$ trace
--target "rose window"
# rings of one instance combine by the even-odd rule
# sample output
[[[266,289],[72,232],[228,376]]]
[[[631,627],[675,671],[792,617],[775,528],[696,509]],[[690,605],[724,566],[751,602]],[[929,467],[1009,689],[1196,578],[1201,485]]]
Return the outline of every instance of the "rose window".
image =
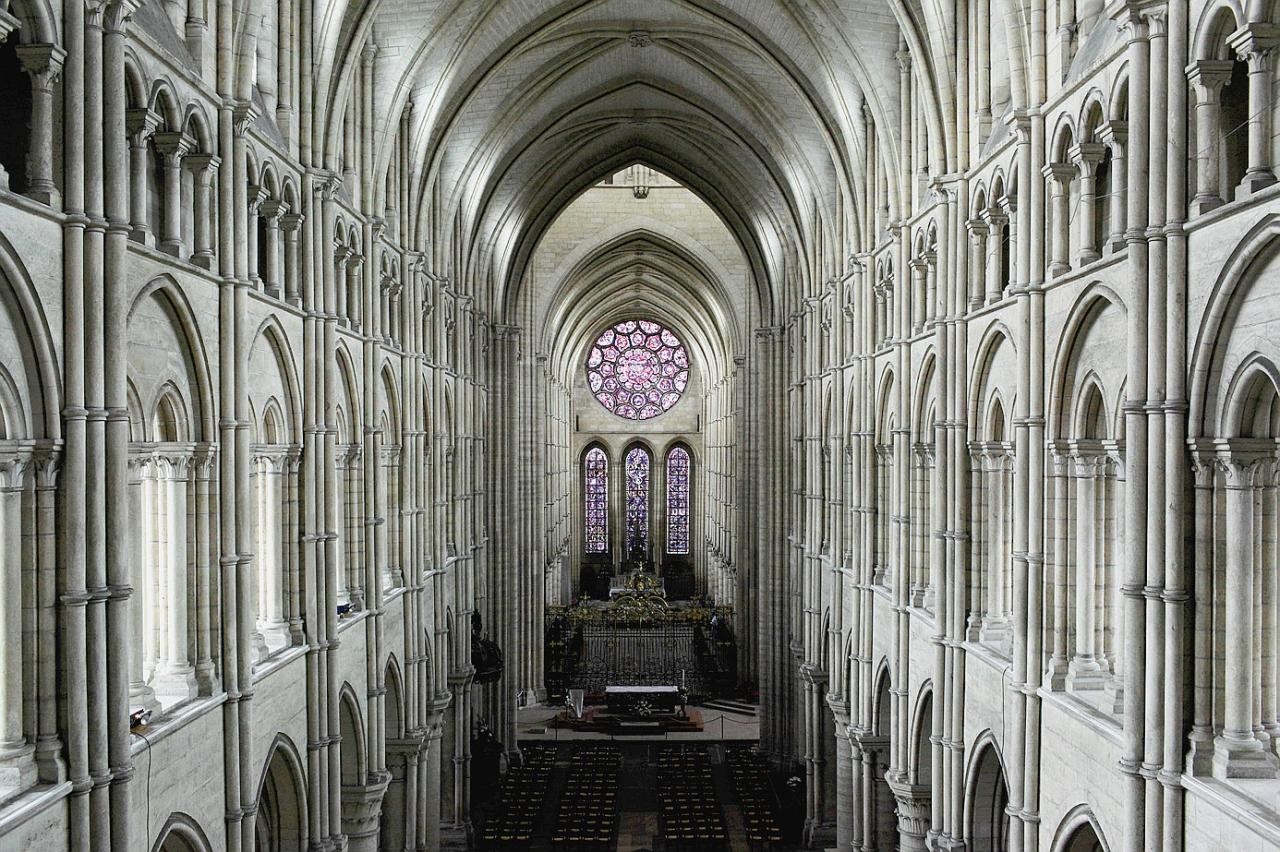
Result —
[[[658,323],[646,320],[632,320],[619,323],[601,334],[591,349],[586,366],[589,387],[598,401],[616,415],[633,420],[647,420],[666,412],[678,402],[687,387],[689,376],[689,362],[686,348],[671,330]]]

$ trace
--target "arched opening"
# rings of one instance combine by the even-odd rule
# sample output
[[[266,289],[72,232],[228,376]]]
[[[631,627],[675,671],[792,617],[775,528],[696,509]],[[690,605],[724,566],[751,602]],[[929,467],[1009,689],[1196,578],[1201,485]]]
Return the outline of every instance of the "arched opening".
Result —
[[[624,494],[625,554],[627,561],[646,564],[650,561],[652,487],[651,480],[652,458],[647,448],[640,445],[634,445],[626,451],[624,466],[625,488]]]
[[[255,819],[256,849],[260,852],[303,852],[307,847],[306,803],[302,767],[291,744],[278,737],[266,766],[259,790],[257,815]]]
[[[1061,847],[1061,852],[1105,852],[1105,846],[1091,823],[1085,822],[1076,829]]]
[[[874,739],[869,743],[875,747],[864,752],[864,772],[869,772],[870,789],[873,797],[871,810],[872,824],[867,827],[867,835],[877,850],[897,850],[900,840],[897,813],[897,800],[887,778],[891,763],[893,720],[893,700],[889,673],[886,669],[881,675],[876,692],[873,723]]]
[[[18,34],[14,32],[0,44],[0,90],[6,94],[0,101],[0,126],[8,128],[7,132],[0,134],[0,166],[3,170],[0,181],[7,176],[9,190],[16,193],[25,193],[28,188],[28,164],[30,136],[20,130],[31,126],[33,102],[31,84],[18,53]]]
[[[1002,764],[997,750],[992,743],[980,745],[981,751],[973,770],[968,786],[966,801],[966,847],[973,852],[1001,852],[1007,848],[1010,828],[1010,817],[1006,810],[1009,802],[1007,784]]]

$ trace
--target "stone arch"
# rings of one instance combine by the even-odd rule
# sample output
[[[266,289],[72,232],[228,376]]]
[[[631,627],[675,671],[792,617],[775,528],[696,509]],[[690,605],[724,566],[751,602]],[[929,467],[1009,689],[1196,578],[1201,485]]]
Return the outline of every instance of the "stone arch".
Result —
[[[1051,373],[1047,423],[1051,438],[1071,434],[1070,414],[1073,410],[1070,403],[1078,394],[1077,368],[1082,362],[1097,363],[1108,359],[1092,359],[1082,352],[1099,328],[1098,324],[1109,310],[1116,309],[1120,323],[1126,322],[1126,306],[1115,291],[1105,285],[1095,282],[1083,291],[1071,308],[1055,353]],[[1109,410],[1116,412],[1120,410],[1122,399],[1118,394],[1123,383],[1122,370],[1121,375],[1115,376],[1114,394],[1105,398]],[[1102,381],[1104,391],[1107,383]],[[1111,431],[1116,434],[1114,426]]]
[[[1050,139],[1052,140],[1048,149],[1050,162],[1067,162],[1069,158],[1069,150],[1077,140],[1077,128],[1071,116],[1064,112],[1059,117]]]
[[[385,735],[387,739],[396,739],[404,736],[408,726],[405,715],[405,694],[401,670],[396,656],[393,652],[388,657],[384,670],[385,697],[383,710]]]
[[[889,737],[892,729],[892,674],[889,659],[883,656],[877,666],[873,682],[875,686],[873,692],[872,715],[870,721],[870,728],[875,734],[885,737]]]
[[[979,430],[988,422],[985,415],[989,413],[992,393],[999,388],[993,368],[1005,357],[1001,350],[1006,347],[1016,357],[1016,348],[1008,328],[1002,322],[996,321],[988,326],[979,343],[971,375],[969,420],[971,439],[976,438]],[[1002,400],[1002,405],[1012,406],[1013,396],[1010,391],[1008,400]],[[1006,411],[1013,410],[1006,406]]]
[[[933,685],[931,680],[927,680],[921,685],[913,710],[908,749],[908,771],[910,783],[917,785],[931,785],[933,762],[932,745],[931,741],[933,726]]]
[[[1070,809],[1059,824],[1050,847],[1051,852],[1110,852],[1111,848],[1094,813],[1088,805],[1081,803]]]
[[[42,304],[31,279],[6,236],[0,233],[0,364],[8,365],[10,391],[21,404],[20,412],[15,408],[5,424],[5,437],[58,439],[61,433],[61,387],[48,323]]]
[[[399,389],[395,371],[388,360],[384,362],[379,372],[380,386],[380,402],[379,409],[380,415],[384,420],[384,440],[389,443],[399,444],[401,435],[400,418]]]
[[[340,774],[343,787],[363,785],[368,773],[368,759],[364,725],[359,701],[350,683],[344,683],[338,694],[339,711],[340,753]]]
[[[1002,755],[991,731],[987,729],[975,739],[966,770],[963,827],[966,848],[975,852],[997,852],[1004,849],[1009,835],[1009,816],[1005,811],[1009,798],[1006,772]]]
[[[181,391],[172,380],[167,380],[156,392],[154,401],[148,409],[149,433],[153,441],[161,443],[176,443],[189,441],[192,431],[187,403]]]
[[[338,434],[338,440],[346,444],[359,444],[361,439],[362,427],[360,419],[360,396],[352,359],[345,343],[338,343],[335,356],[339,373],[342,400],[345,404],[346,422],[346,434]]]
[[[191,103],[185,108],[182,121],[182,129],[190,135],[194,141],[196,146],[194,150],[199,152],[212,153],[217,149],[216,135],[211,129],[210,121],[203,106],[197,103]]]
[[[174,812],[167,818],[151,848],[151,852],[212,852],[213,847],[203,829],[193,817],[183,812]]]
[[[59,44],[61,40],[59,30],[60,16],[54,6],[45,0],[12,0],[8,9],[21,23],[17,31],[22,44]]]
[[[207,357],[201,342],[202,338],[191,306],[180,286],[165,274],[142,288],[135,298],[129,312],[128,322],[130,326],[144,314],[149,300],[153,299],[169,324],[169,329],[177,345],[169,350],[179,352],[188,375],[189,392],[183,395],[189,398],[191,421],[191,441],[210,441],[216,433],[212,404],[213,394]],[[131,356],[136,353],[138,338],[147,339],[153,335],[131,333],[129,337]],[[141,364],[130,357],[130,373]],[[139,386],[138,391],[146,398],[148,388]],[[152,316],[152,321],[159,321],[159,317]]]
[[[1259,321],[1270,318],[1277,309],[1276,300],[1265,295],[1259,285],[1280,266],[1280,215],[1272,214],[1265,217],[1243,237],[1232,252],[1213,287],[1191,350],[1189,437],[1222,435],[1226,427],[1223,401],[1226,373],[1236,371],[1231,361],[1240,363],[1252,352],[1270,353],[1273,361],[1280,362],[1280,354],[1274,341],[1258,336],[1241,341],[1235,333],[1237,320],[1247,303],[1261,312],[1253,321],[1260,328]]]
[[[181,129],[183,115],[180,100],[176,93],[172,84],[167,78],[157,77],[152,84],[148,99],[148,108],[162,120],[162,129],[176,131]]]
[[[264,319],[259,326],[250,347],[249,359],[251,366],[260,341],[264,342],[270,349],[283,393],[283,398],[280,402],[287,438],[283,443],[301,443],[302,421],[300,387],[294,358],[287,335],[278,317],[274,314]],[[256,370],[250,370],[258,377],[262,374]]]
[[[1239,28],[1248,18],[1239,0],[1217,0],[1204,6],[1193,32],[1191,54],[1192,59],[1235,59],[1226,43],[1228,36]]]
[[[1222,436],[1228,438],[1261,439],[1273,439],[1280,436],[1280,372],[1272,361],[1263,355],[1255,353],[1243,361],[1229,384],[1224,409]]]
[[[304,764],[295,745],[287,735],[278,732],[269,750],[258,786],[255,824],[256,848],[262,852],[305,852],[308,846],[307,798]]]

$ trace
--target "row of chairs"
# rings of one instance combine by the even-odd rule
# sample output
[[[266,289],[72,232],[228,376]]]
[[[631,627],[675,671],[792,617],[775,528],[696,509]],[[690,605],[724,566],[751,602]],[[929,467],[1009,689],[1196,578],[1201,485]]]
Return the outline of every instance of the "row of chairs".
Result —
[[[561,797],[551,838],[553,848],[586,852],[590,850],[605,850],[614,848],[618,817],[618,775],[621,762],[621,753],[617,747],[609,744],[590,744],[576,747],[570,763],[566,785]]]
[[[727,849],[728,835],[716,793],[710,757],[705,747],[682,745],[661,747],[656,757],[659,809],[659,834],[668,850],[684,852],[706,852]]]
[[[776,800],[769,783],[768,765],[764,758],[750,746],[739,744],[726,746],[726,763],[734,790],[742,809],[748,840],[753,850],[771,849],[781,845],[783,838],[777,812]]]
[[[485,849],[527,848],[537,828],[555,761],[555,745],[527,744],[522,747],[522,763],[510,768],[501,781],[496,811],[485,823],[479,834],[480,846]]]

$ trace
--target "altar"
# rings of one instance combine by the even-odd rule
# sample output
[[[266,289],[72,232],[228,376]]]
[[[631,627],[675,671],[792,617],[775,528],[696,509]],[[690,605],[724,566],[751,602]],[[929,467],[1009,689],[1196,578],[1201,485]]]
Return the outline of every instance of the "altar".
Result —
[[[648,718],[665,715],[674,715],[685,703],[685,697],[676,686],[619,685],[607,687],[605,691],[606,705],[610,714],[621,716],[632,716]]]
[[[614,685],[606,687],[604,694],[604,706],[585,707],[570,698],[570,708],[558,714],[552,725],[578,731],[617,735],[637,735],[679,732],[697,732],[703,729],[702,716],[698,711],[686,709],[687,695],[675,685]],[[581,701],[582,693],[575,690],[577,701]]]

